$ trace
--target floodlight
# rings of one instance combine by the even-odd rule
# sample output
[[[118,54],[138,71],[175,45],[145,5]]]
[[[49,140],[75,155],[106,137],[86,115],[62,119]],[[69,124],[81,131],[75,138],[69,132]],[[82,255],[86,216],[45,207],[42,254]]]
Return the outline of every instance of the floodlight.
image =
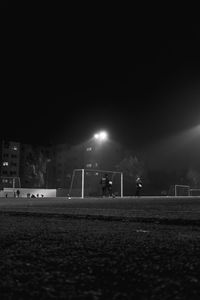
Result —
[[[105,141],[106,140],[108,136],[107,132],[103,131],[100,132],[95,134],[94,133],[94,138],[97,140],[101,141]]]
[[[100,140],[106,140],[107,138],[107,133],[104,131],[103,131],[99,133]]]

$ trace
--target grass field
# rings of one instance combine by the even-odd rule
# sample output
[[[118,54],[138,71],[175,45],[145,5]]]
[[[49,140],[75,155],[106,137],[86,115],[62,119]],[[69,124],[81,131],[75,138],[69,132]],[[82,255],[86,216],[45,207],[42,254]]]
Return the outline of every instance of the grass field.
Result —
[[[31,200],[23,199],[0,199],[0,293],[1,299],[128,299],[200,299],[200,197],[164,198],[143,197],[139,198],[134,198],[114,199],[75,199],[51,198]]]
[[[68,215],[78,216],[89,216],[109,218],[114,217],[119,219],[126,218],[135,220],[144,218],[146,220],[154,219],[170,221],[177,220],[185,220],[186,222],[192,220],[198,222],[200,221],[200,197],[138,197],[129,197],[125,198],[84,198],[86,199],[74,198],[70,199],[66,198],[38,198],[34,199],[28,198],[0,198],[0,211],[10,211],[44,213]]]

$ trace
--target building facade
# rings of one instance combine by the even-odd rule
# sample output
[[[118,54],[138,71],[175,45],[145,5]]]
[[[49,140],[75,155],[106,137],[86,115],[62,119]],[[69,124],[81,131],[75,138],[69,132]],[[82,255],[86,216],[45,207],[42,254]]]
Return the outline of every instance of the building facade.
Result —
[[[81,145],[74,146],[70,146],[66,144],[52,145],[48,147],[44,146],[36,146],[10,141],[2,141],[0,149],[1,166],[0,164],[1,187],[7,187],[6,183],[10,184],[12,183],[8,180],[14,178],[12,177],[20,178],[21,187],[26,188],[38,188],[69,189],[71,181],[72,175],[74,169],[109,170],[114,170],[116,165],[122,157],[122,150],[120,146],[112,142],[107,142],[104,144],[99,144],[92,140]]]
[[[6,141],[2,141],[2,142],[0,150],[0,179],[1,177],[0,183],[0,187],[9,187],[7,186],[13,185],[14,181],[13,182],[12,178],[15,178],[15,184],[19,186],[20,184],[19,180],[20,174],[20,143],[16,142]]]
[[[84,146],[84,168],[87,169],[94,169],[101,170],[114,171],[116,167],[116,166],[123,157],[124,154],[121,145],[118,144],[112,141],[107,141],[104,143],[100,143],[94,140],[92,140],[87,142]]]
[[[34,187],[39,188],[69,188],[73,169],[78,168],[84,168],[83,159],[83,148],[78,146],[69,147],[67,144],[53,145],[48,147],[44,146],[36,146],[10,141],[2,141],[0,149],[0,188],[7,187],[11,187],[13,183],[13,178],[19,178],[22,188],[30,188]]]

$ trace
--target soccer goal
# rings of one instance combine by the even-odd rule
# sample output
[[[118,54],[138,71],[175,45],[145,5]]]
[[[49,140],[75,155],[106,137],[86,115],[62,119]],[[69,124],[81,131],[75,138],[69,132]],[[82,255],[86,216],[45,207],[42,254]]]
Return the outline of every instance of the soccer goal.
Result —
[[[21,188],[21,186],[20,177],[7,177],[1,176],[0,179],[0,185],[1,189],[6,188],[13,188],[13,189],[17,188]]]
[[[82,197],[80,198],[89,197],[98,197],[102,195],[101,185],[100,183],[101,179],[104,174],[108,174],[109,179],[112,181],[112,186],[113,194],[116,196],[123,197],[123,173],[121,172],[109,171],[104,170],[82,169],[76,169],[74,170],[73,171],[72,178],[70,187],[69,192],[70,197]]]
[[[190,189],[190,196],[200,196],[200,189],[195,188],[191,188],[193,189]]]
[[[1,176],[0,179],[0,189],[6,193],[8,195],[12,197],[16,197],[15,196],[16,189],[21,188],[21,186],[20,177],[5,177]]]
[[[186,185],[175,185],[175,196],[190,196],[190,186]]]

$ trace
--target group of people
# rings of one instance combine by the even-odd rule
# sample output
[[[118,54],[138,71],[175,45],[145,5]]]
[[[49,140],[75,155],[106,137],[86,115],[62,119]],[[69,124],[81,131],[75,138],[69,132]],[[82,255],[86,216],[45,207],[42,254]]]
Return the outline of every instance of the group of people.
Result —
[[[27,198],[36,198],[40,197],[40,196],[38,193],[36,196],[33,194],[27,193]],[[20,198],[18,197],[20,197],[20,190],[19,189],[15,192],[14,193],[14,197]],[[7,192],[5,196],[7,199],[8,195]],[[41,194],[41,197],[45,197],[43,196],[45,195]]]
[[[108,174],[105,174],[101,179],[100,183],[102,187],[102,195],[103,197],[108,196],[114,196],[112,188],[112,180],[110,180]],[[136,180],[136,187],[135,196],[139,196],[141,195],[141,191],[143,186],[142,181],[140,177],[137,177]]]
[[[33,194],[28,193],[27,196],[27,198],[39,198],[40,196],[38,193],[36,196]],[[42,195],[41,193],[41,197],[44,197],[43,193]]]

